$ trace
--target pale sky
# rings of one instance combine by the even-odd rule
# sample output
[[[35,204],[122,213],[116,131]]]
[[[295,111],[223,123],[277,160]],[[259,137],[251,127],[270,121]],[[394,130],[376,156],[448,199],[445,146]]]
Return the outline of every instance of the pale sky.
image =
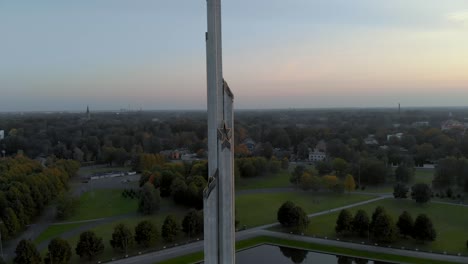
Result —
[[[373,107],[407,106],[468,106],[468,0],[252,0],[223,0],[223,35],[224,75],[235,95],[235,107],[239,109],[266,108]],[[84,110],[88,104],[94,110],[107,110],[125,108],[142,109],[206,109],[206,67],[204,34],[206,30],[206,0],[82,0],[78,1],[48,0],[0,0],[0,111],[35,111]]]

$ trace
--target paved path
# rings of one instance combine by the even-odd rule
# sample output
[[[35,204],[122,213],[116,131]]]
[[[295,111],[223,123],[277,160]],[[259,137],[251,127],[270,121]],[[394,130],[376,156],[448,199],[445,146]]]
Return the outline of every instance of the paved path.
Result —
[[[49,225],[55,218],[56,213],[55,210],[55,206],[49,206],[44,210],[42,214],[34,224],[28,226],[27,229],[16,238],[7,242],[3,244],[4,260],[8,260],[14,257],[15,253],[14,254],[16,247],[22,239],[29,239],[33,240],[40,234],[47,229]]]
[[[9,259],[13,257],[16,246],[21,239],[29,239],[34,240],[51,225],[69,224],[78,223],[83,223],[83,225],[61,234],[60,237],[65,239],[76,236],[82,232],[103,224],[114,222],[119,220],[137,216],[138,214],[134,213],[104,218],[69,222],[54,223],[55,211],[54,207],[49,207],[39,219],[37,223],[31,226],[22,234],[16,239],[4,245],[4,249],[5,259]],[[140,258],[146,259],[147,255],[154,256],[147,259],[151,259],[151,263],[155,263],[154,254],[158,255],[161,260],[173,258],[177,256],[188,254],[202,250],[203,246],[203,242],[199,242],[181,246],[161,251],[128,259],[121,263],[140,263],[139,260],[133,262],[133,259]],[[374,195],[379,197],[368,200],[336,208],[308,215],[310,218],[319,216],[366,204],[375,202],[381,200],[393,197],[391,193],[381,193],[353,192],[357,194]],[[261,189],[241,190],[236,192],[236,195],[245,195],[259,193],[303,192],[301,190],[291,187],[285,188],[277,188]],[[236,239],[246,239],[257,236],[266,229],[279,225],[279,222],[270,224],[259,226],[246,230],[237,233]],[[40,243],[38,246],[39,251],[46,249],[50,239]],[[466,204],[457,204],[445,202],[431,201],[434,203],[455,205],[468,207]],[[163,212],[170,208],[162,208]],[[386,247],[384,252],[388,252]],[[465,263],[467,262],[465,257]]]
[[[352,243],[309,237],[265,230],[252,229],[236,233],[236,241],[244,240],[260,236],[267,236],[285,239],[332,246],[364,251],[389,254],[426,259],[445,261],[450,261],[456,263],[467,263],[468,258],[464,257],[445,255],[423,252],[404,250],[392,248],[382,247]],[[196,242],[146,254],[118,260],[111,262],[117,264],[150,264],[157,263],[162,261],[189,254],[199,252],[203,250],[203,241]]]

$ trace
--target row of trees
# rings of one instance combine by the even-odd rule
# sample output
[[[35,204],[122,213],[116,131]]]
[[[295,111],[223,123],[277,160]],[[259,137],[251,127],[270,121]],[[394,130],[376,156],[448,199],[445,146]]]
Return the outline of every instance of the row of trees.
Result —
[[[0,218],[3,223],[0,227],[2,235],[2,239],[6,240],[14,236],[33,220],[35,216],[39,215],[48,204],[59,195],[67,191],[69,178],[76,174],[79,168],[79,164],[75,161],[69,160],[52,160],[45,168],[38,162],[27,158],[23,156],[17,156],[0,160]]]
[[[307,168],[301,165],[300,166],[296,166],[290,177],[290,182],[297,186],[306,191],[309,190],[317,191],[322,190],[327,190],[332,191],[338,193],[343,193],[345,190],[350,192],[356,189],[356,184],[353,175],[348,174],[341,179],[341,178],[334,175],[329,175],[319,176],[316,170],[312,168]]]
[[[422,204],[429,202],[433,194],[432,190],[428,184],[423,183],[419,183],[414,185],[411,187],[411,198],[417,202],[417,203]],[[401,183],[397,183],[394,187],[394,191],[393,194],[395,198],[400,199],[406,199],[408,195],[409,189],[407,186]]]
[[[161,238],[166,242],[173,242],[182,230],[188,237],[193,237],[203,233],[203,215],[201,211],[190,210],[179,225],[177,221],[176,217],[172,215],[168,215],[165,219],[160,231],[158,227],[151,221],[145,220],[138,223],[133,232],[126,224],[121,223],[115,226],[109,243],[113,249],[119,252],[127,254],[129,249],[136,243],[139,247],[148,248],[155,245],[157,241]],[[75,248],[75,253],[83,259],[93,260],[104,251],[104,245],[103,238],[99,237],[92,231],[86,231],[81,234],[78,242]],[[69,263],[72,255],[72,249],[70,245],[67,241],[60,238],[55,238],[48,244],[48,251],[44,259],[44,263],[63,264]],[[16,255],[13,262],[20,264],[27,263],[34,264],[42,262],[42,258],[35,246],[30,240],[21,240],[15,251]]]
[[[391,216],[386,212],[384,208],[379,206],[375,209],[370,220],[365,210],[358,210],[354,216],[346,209],[342,210],[339,215],[336,222],[335,230],[337,234],[343,236],[352,235],[356,235],[360,237],[366,237],[375,241],[382,242],[393,242],[398,239],[398,234],[404,238],[409,236],[421,242],[430,241],[434,241],[436,237],[436,232],[433,226],[431,219],[424,214],[418,215],[415,222],[409,213],[405,211],[400,215],[396,224]]]
[[[199,209],[203,208],[203,191],[206,186],[207,182],[206,180],[208,172],[207,161],[195,161],[191,163],[173,163],[161,161],[144,161],[149,159],[144,159],[149,154],[144,154],[140,159],[140,163],[143,162],[147,170],[144,170],[140,179],[140,186],[143,187],[146,183],[150,183],[154,188],[158,189],[158,192],[161,197],[172,197],[176,203]],[[151,188],[147,188],[148,192]],[[159,156],[157,155],[150,155],[151,156]]]
[[[199,209],[203,208],[203,191],[207,185],[208,165],[207,161],[195,161],[191,163],[177,163],[165,162],[163,158],[159,155],[149,154],[141,154],[138,159],[136,168],[143,171],[140,180],[140,186],[143,187],[143,192],[147,194],[145,197],[140,197],[140,201],[152,200],[148,198],[157,194],[150,194],[150,187],[144,185],[150,183],[154,188],[158,189],[161,197],[172,197],[176,203]],[[269,160],[263,157],[236,158],[235,167],[235,171],[236,177],[252,177],[264,175],[266,173],[275,173],[283,169],[287,169],[289,165],[288,159],[278,160],[274,157]]]
[[[264,175],[268,173],[276,173],[283,169],[288,169],[289,163],[288,159],[286,158],[279,160],[273,157],[269,160],[263,157],[251,157],[247,158],[239,158],[235,160],[236,171],[237,177],[248,178]]]

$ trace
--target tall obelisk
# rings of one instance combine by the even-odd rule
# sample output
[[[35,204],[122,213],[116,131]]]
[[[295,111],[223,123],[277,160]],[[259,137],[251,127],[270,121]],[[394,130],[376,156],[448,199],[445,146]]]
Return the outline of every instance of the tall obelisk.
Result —
[[[206,264],[234,264],[235,262],[234,184],[233,166],[234,162],[233,125],[233,95],[223,78],[222,65],[222,44],[221,21],[221,0],[207,0],[208,30],[206,34],[207,64],[207,87],[208,121],[208,164],[209,168],[208,185],[204,192],[204,248]]]

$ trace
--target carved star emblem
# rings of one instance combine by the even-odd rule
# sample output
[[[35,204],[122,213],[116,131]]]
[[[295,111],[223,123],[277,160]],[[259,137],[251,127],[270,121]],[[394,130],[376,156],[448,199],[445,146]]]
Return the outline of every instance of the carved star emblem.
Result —
[[[229,148],[231,147],[231,143],[230,143],[232,135],[232,129],[227,126],[226,122],[223,121],[223,123],[222,127],[218,129],[218,135],[224,149],[225,148]]]

